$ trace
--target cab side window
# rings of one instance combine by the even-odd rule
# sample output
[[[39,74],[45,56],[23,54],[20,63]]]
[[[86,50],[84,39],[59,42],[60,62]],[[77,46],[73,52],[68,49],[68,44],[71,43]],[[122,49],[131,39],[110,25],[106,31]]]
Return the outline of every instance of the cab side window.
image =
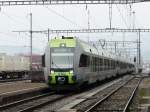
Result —
[[[90,57],[84,54],[81,54],[80,58],[79,67],[88,67],[90,63]]]

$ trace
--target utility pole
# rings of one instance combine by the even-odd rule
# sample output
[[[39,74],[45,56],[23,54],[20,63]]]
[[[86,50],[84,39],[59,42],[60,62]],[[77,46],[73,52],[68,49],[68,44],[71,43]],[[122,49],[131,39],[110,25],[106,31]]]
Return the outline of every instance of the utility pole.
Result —
[[[111,30],[112,26],[112,4],[110,2],[109,7],[109,27]]]
[[[125,32],[123,32],[123,44],[122,42],[124,51],[123,53],[124,55],[128,55],[127,54],[125,47]]]
[[[115,40],[115,53],[117,53],[117,42]]]
[[[48,43],[49,41],[49,31],[50,31],[48,27]]]
[[[30,65],[31,75],[32,73],[32,13],[30,13]]]
[[[140,40],[141,42],[140,38],[141,34],[140,36],[140,30],[138,33],[139,41],[139,45],[138,43],[139,47],[139,66],[141,66],[141,47],[140,42],[141,44]]]
[[[129,10],[129,29],[131,29],[131,25],[132,13],[132,4],[129,4],[130,9]]]
[[[133,13],[133,22],[132,25],[133,23],[132,29],[135,29],[135,11],[131,12]]]
[[[87,13],[88,19],[88,31],[90,28],[90,10],[86,4]],[[90,39],[89,35],[89,31],[88,34],[88,43],[89,41],[89,37]]]
[[[141,42],[141,39],[140,41],[141,34],[140,29],[138,33],[137,46],[137,72],[141,72],[142,68],[141,67],[141,44],[140,46]]]

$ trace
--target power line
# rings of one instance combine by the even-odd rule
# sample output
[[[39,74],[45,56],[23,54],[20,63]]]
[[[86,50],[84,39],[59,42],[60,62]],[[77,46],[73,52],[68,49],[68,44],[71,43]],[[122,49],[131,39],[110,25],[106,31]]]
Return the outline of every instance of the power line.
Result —
[[[15,18],[9,15],[4,12],[1,11],[0,13],[1,13],[12,21],[16,23],[20,23],[26,25],[24,26],[28,26],[26,24],[22,22],[15,19],[13,19]]]
[[[61,14],[57,12],[56,11],[49,8],[50,7],[44,7],[46,8],[51,12],[58,16],[62,18],[68,22],[76,26],[81,27],[83,27],[79,25],[73,21],[67,18]]]
[[[126,27],[129,28],[127,23],[120,10],[118,6],[117,7],[117,3],[116,5],[117,9],[119,13],[119,14],[121,17]]]

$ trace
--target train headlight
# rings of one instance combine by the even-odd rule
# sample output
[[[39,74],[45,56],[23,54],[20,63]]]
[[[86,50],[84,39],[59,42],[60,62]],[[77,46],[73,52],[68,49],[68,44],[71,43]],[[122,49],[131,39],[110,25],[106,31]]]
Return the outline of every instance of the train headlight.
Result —
[[[72,75],[73,71],[73,70],[71,70],[70,72]]]
[[[51,71],[51,74],[55,72],[53,71]]]

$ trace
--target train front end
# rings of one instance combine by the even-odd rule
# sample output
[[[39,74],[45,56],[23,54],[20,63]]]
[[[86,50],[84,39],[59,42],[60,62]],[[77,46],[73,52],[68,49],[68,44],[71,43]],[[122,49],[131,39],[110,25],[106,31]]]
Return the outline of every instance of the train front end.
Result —
[[[76,77],[74,73],[74,53],[76,44],[76,40],[72,38],[67,39],[63,38],[61,39],[52,39],[50,42],[50,56],[49,62],[50,60],[50,65],[48,77],[48,84],[52,90],[57,90],[72,89],[72,87],[74,87],[76,83]]]

